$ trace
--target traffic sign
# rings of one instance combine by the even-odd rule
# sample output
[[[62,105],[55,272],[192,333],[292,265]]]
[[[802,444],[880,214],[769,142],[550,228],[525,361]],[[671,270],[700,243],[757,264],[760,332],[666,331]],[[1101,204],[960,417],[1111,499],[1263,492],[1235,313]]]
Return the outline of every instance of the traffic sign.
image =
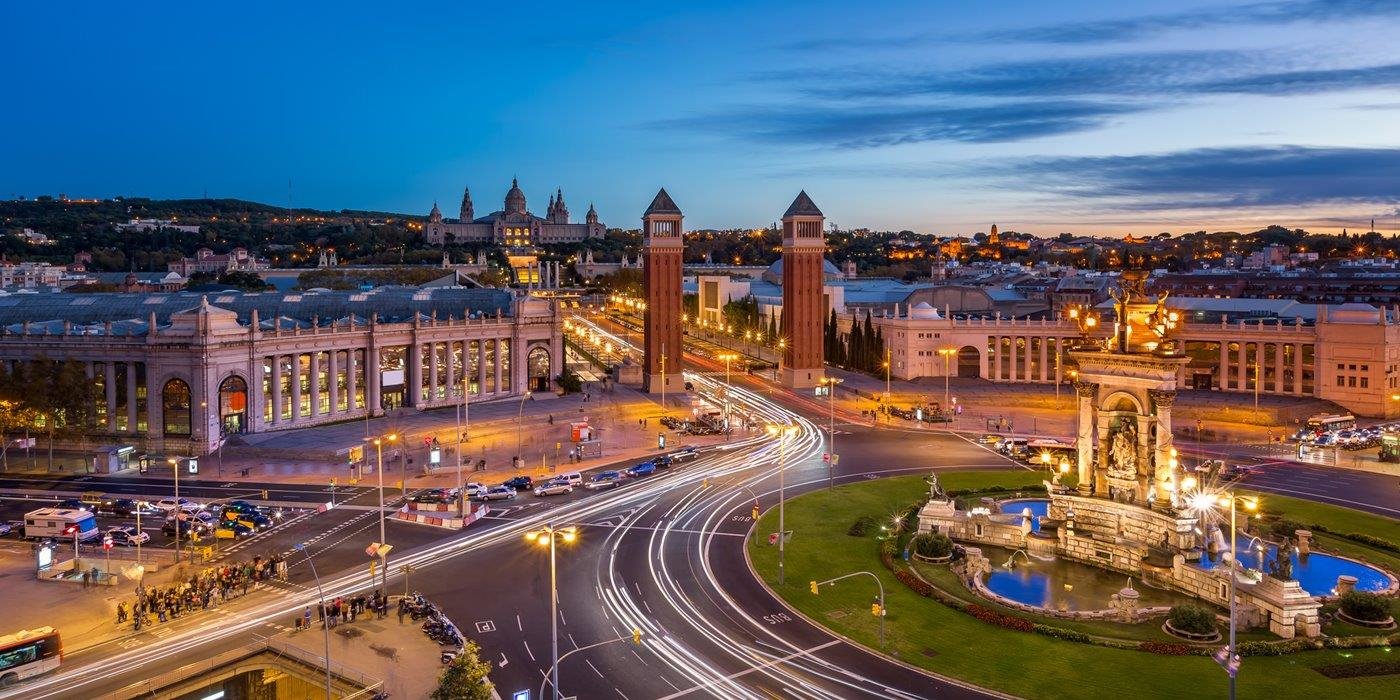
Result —
[[[104,535],[102,543],[104,550],[110,550],[113,546],[113,540],[111,535]]]

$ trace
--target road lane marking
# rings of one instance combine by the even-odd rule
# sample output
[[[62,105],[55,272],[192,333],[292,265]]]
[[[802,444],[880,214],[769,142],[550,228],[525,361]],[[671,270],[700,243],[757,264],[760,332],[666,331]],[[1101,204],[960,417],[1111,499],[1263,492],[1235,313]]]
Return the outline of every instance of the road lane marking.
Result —
[[[604,674],[601,673],[591,661],[590,659],[585,659],[586,664],[597,674],[599,678],[605,678]]]
[[[714,682],[694,686],[686,690],[677,692],[663,697],[657,700],[673,700],[696,691],[706,690],[719,681],[727,681],[735,679],[756,671],[788,662],[795,659],[811,655],[821,650],[841,643],[840,639],[833,639],[823,644],[780,657],[761,663],[718,679]]]
[[[528,647],[528,642],[522,639],[522,643],[531,661],[535,661],[536,660],[529,646]]]

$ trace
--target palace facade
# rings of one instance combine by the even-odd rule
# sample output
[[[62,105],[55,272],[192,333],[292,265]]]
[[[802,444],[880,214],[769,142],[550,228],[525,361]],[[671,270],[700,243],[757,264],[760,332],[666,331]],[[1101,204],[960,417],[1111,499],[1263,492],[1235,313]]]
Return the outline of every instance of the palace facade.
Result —
[[[460,243],[485,243],[514,248],[526,248],[544,244],[574,243],[593,238],[602,238],[607,231],[591,204],[582,223],[570,223],[570,214],[561,189],[551,196],[545,216],[541,217],[528,211],[525,196],[515,179],[505,197],[503,209],[480,217],[474,217],[474,209],[469,190],[465,190],[457,219],[445,219],[435,203],[423,228],[424,239],[429,243],[439,245],[451,242]]]
[[[562,318],[553,300],[515,296],[504,290],[449,288],[382,288],[366,292],[171,294],[37,294],[0,297],[0,363],[7,365],[42,359],[79,361],[98,388],[92,430],[114,442],[175,454],[203,455],[217,448],[223,437],[336,422],[399,410],[417,410],[460,403],[464,389],[474,402],[548,390],[563,366]]]

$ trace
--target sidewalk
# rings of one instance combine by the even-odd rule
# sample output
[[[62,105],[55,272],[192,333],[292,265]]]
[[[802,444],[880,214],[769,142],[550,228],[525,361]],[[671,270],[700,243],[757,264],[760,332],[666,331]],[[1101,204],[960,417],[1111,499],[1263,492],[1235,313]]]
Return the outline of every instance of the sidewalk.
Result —
[[[437,686],[438,677],[444,667],[440,660],[441,647],[421,631],[419,622],[408,620],[398,623],[391,602],[390,614],[383,620],[364,615],[353,622],[342,622],[330,630],[330,652],[332,664],[342,664],[380,680],[391,698],[427,698]],[[280,644],[294,647],[310,656],[323,658],[325,654],[325,630],[316,624],[314,615],[311,629],[288,631],[277,637]]]

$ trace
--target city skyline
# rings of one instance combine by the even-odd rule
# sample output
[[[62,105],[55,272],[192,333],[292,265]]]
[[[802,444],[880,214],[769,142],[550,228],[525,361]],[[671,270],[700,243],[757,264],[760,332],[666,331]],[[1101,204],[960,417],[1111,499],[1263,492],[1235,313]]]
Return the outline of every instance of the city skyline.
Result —
[[[993,12],[944,4],[885,3],[854,13],[838,4],[712,4],[680,10],[638,6],[426,7],[394,15],[369,5],[223,10],[172,5],[121,11],[94,3],[64,17],[39,6],[6,8],[15,26],[36,26],[9,43],[13,93],[32,98],[0,119],[8,138],[0,149],[0,194],[17,195],[229,197],[311,208],[377,210],[425,215],[433,200],[449,207],[468,185],[486,202],[513,176],[537,199],[561,186],[581,213],[590,201],[611,225],[629,227],[661,185],[687,203],[687,224],[697,229],[757,226],[775,221],[797,190],[807,189],[838,226],[954,234],[983,230],[991,224],[1039,235],[1254,229],[1273,224],[1317,230],[1394,230],[1400,198],[1392,173],[1400,167],[1393,88],[1400,79],[1400,51],[1364,39],[1400,25],[1400,8],[1385,2],[1283,0],[1246,3],[1143,3],[1130,11],[1101,3],[1003,4]],[[65,51],[54,52],[51,40],[61,18]]]

